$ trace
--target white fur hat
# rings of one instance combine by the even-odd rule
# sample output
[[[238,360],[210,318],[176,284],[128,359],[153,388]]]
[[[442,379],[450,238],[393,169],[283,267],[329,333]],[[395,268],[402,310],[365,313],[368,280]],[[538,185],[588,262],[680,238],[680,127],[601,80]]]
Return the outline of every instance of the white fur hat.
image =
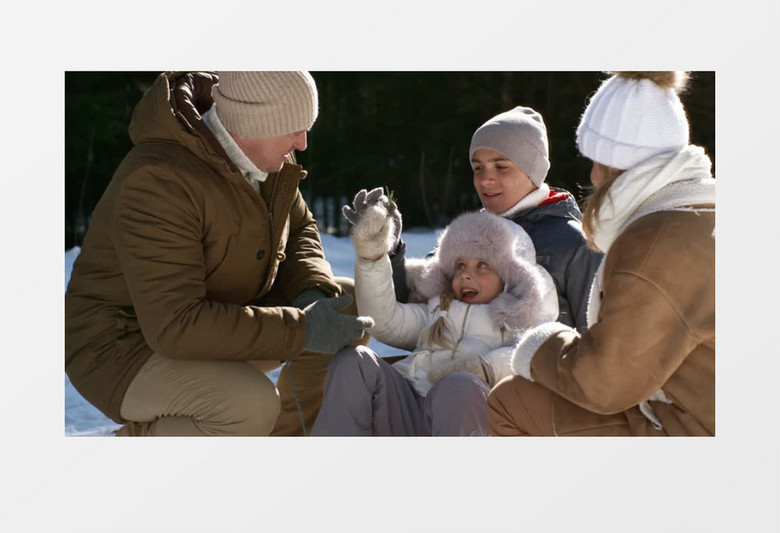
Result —
[[[689,144],[689,126],[683,106],[677,93],[684,87],[688,74],[681,72],[618,72],[603,83],[590,101],[584,112],[577,130],[577,145],[583,156],[612,168],[626,170],[649,158],[662,153],[678,151]]]
[[[486,260],[502,279],[505,285],[504,292],[490,304],[496,317],[511,329],[519,329],[534,321],[539,314],[550,291],[555,295],[555,288],[542,268],[536,264],[536,253],[533,243],[527,233],[518,225],[511,221],[485,211],[462,214],[451,222],[439,237],[435,253],[426,259],[406,259],[406,280],[413,300],[424,301],[441,294],[450,287],[455,268],[456,259],[460,257],[478,257]]]

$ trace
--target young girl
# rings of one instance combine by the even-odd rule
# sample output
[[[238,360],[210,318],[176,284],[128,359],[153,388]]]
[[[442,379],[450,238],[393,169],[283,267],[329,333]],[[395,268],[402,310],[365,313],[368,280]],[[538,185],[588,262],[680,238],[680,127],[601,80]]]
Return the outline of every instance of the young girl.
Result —
[[[535,251],[531,239],[518,225],[486,212],[464,214],[454,220],[440,236],[435,254],[430,259],[410,260],[407,283],[428,302],[404,304],[396,302],[388,251],[393,244],[394,206],[384,198],[364,211],[351,232],[356,252],[355,293],[359,312],[376,320],[369,332],[382,343],[414,352],[409,356],[391,365],[363,346],[346,348],[332,361],[326,381],[322,407],[311,434],[317,435],[487,435],[486,400],[489,386],[511,373],[510,358],[518,332],[558,316],[557,293],[548,273],[535,263]]]
[[[585,111],[576,134],[580,153],[593,161],[591,176],[594,189],[585,209],[584,228],[590,245],[606,253],[594,280],[588,307],[588,330],[581,334],[558,322],[539,326],[523,335],[512,361],[516,376],[503,382],[491,392],[489,403],[490,427],[495,435],[715,435],[715,181],[711,176],[711,161],[702,148],[689,144],[689,126],[678,92],[685,86],[685,72],[625,72],[612,75],[596,92]]]

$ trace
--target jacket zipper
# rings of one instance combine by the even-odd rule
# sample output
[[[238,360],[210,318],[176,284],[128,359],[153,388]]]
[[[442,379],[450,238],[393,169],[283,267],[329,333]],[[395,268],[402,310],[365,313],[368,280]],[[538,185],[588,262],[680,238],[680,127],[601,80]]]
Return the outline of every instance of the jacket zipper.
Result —
[[[270,235],[271,236],[270,243],[271,249],[268,253],[273,253],[265,281],[264,285],[260,292],[264,293],[269,290],[272,280],[270,273],[273,268],[273,264],[277,259],[278,242],[274,234],[273,211],[273,203],[280,180],[278,175],[272,187],[270,196],[266,204],[268,216],[268,223]],[[261,196],[261,202],[262,200],[262,195],[258,192],[257,194]]]
[[[472,304],[467,304],[467,308],[465,313],[463,319],[460,330],[460,336],[452,350],[451,356],[453,360],[455,358],[455,354],[465,334],[465,325],[472,306]]]

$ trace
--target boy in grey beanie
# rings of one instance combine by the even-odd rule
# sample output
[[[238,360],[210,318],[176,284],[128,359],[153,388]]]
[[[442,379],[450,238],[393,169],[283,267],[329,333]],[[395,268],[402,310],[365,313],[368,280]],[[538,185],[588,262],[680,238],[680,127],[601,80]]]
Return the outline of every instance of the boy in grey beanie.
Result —
[[[470,160],[478,149],[489,149],[500,153],[508,158],[527,175],[535,187],[539,188],[545,180],[550,167],[548,142],[546,129],[542,116],[534,110],[528,107],[518,106],[511,110],[500,114],[489,120],[476,130],[473,135],[469,151]]]

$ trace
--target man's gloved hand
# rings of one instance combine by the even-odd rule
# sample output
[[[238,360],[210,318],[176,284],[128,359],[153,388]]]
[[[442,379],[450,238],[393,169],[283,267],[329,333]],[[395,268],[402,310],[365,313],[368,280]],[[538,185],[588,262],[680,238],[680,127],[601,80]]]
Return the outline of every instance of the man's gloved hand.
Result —
[[[376,188],[369,191],[362,189],[357,193],[353,201],[353,206],[346,205],[342,207],[342,212],[345,218],[354,226],[359,226],[365,214],[373,207],[379,206],[384,208],[387,217],[392,221],[391,231],[386,234],[388,251],[392,251],[396,249],[399,243],[402,230],[402,216],[395,203],[389,200],[383,193],[382,188]]]
[[[305,351],[329,354],[334,354],[342,348],[359,339],[363,336],[364,330],[373,326],[374,322],[372,318],[365,316],[356,316],[339,313],[352,303],[352,296],[347,293],[337,298],[327,298],[316,301],[303,309],[306,319],[306,335],[303,345]]]
[[[317,288],[310,288],[302,291],[295,299],[292,305],[297,308],[303,309],[318,300],[331,297],[324,291]]]

